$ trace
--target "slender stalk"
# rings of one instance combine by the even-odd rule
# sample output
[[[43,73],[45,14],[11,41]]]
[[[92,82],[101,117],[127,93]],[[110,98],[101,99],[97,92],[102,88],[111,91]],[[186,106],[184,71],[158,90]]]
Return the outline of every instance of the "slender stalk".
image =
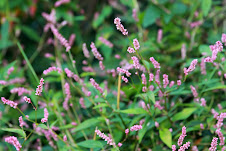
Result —
[[[121,74],[119,74],[118,79],[118,88],[117,101],[117,108],[119,111],[120,107],[120,95],[121,81]]]
[[[30,63],[30,62],[25,53],[22,47],[21,46],[20,42],[18,40],[17,44],[19,48],[19,49],[23,56],[26,61],[26,62],[28,65],[28,66],[32,73],[37,83],[39,83],[39,79],[32,66]]]

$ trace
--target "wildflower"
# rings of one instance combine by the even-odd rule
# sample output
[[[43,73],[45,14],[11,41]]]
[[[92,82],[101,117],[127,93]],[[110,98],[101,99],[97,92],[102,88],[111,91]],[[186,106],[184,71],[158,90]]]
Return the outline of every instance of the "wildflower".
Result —
[[[223,109],[221,104],[217,104],[217,105],[220,111],[221,110]]]
[[[220,140],[220,141],[219,145],[223,146],[224,145],[225,137],[223,137],[223,135],[221,131],[219,130],[216,131]]]
[[[55,15],[56,13],[54,9],[53,8],[50,14],[48,14],[44,12],[42,14],[43,17],[49,22],[53,24],[57,23],[56,22],[56,16]],[[46,24],[49,25],[51,24]]]
[[[190,23],[190,27],[193,28],[201,25],[203,23],[201,21],[198,21]]]
[[[131,131],[137,131],[141,129],[142,129],[142,125],[135,125],[131,127],[130,130]]]
[[[24,123],[22,116],[20,116],[19,119],[19,124],[21,125],[19,125],[22,129],[23,127],[24,125],[27,129],[29,127],[25,121]]]
[[[122,57],[118,54],[114,54],[116,55],[114,56],[116,59],[120,59]]]
[[[60,42],[64,47],[65,45],[66,51],[67,53],[71,48],[71,47],[68,42],[58,31],[55,27],[55,26],[51,24],[50,27],[54,35]]]
[[[163,74],[163,87],[166,88],[169,83],[168,76],[167,74]]]
[[[9,91],[12,93],[18,93],[18,96],[20,96],[24,94],[25,93],[30,95],[31,93],[31,91],[23,87],[17,87],[19,88],[14,88]]]
[[[160,64],[152,57],[150,57],[150,60],[154,66],[154,68],[160,68]]]
[[[185,151],[186,148],[187,150],[190,146],[190,142],[186,142],[183,146],[182,145],[178,151]]]
[[[212,58],[210,57],[206,57],[205,59],[204,57],[204,62],[213,62]]]
[[[201,122],[200,125],[200,129],[202,129],[203,131],[204,127],[204,126]]]
[[[132,61],[133,59],[133,64],[135,68],[135,69],[139,69],[140,67],[139,61],[137,57],[135,56],[131,57]]]
[[[31,103],[31,99],[26,96],[25,96],[22,98],[26,101],[24,102]]]
[[[147,83],[146,78],[144,73],[143,72],[141,76],[142,80],[142,84],[146,85]]]
[[[113,46],[113,44],[109,41],[106,39],[102,37],[97,38],[103,43],[109,47],[112,48]]]
[[[126,77],[122,76],[122,80],[126,83],[128,83],[128,79]]]
[[[104,60],[103,59],[103,58],[99,52],[98,52],[97,48],[96,48],[94,43],[92,42],[90,46],[92,49],[93,55],[96,56],[94,57],[100,61]]]
[[[76,35],[75,34],[71,34],[69,38],[69,45],[72,46],[76,37]]]
[[[211,144],[211,148],[210,146],[209,151],[215,151],[217,149],[216,145],[217,147],[217,142],[218,138],[214,137],[213,138]]]
[[[225,43],[226,46],[226,34],[224,33],[223,32],[221,39],[222,43]]]
[[[99,65],[101,70],[104,70],[105,68],[105,66],[104,66],[102,61],[99,61]]]
[[[59,75],[62,71],[61,68],[57,67],[50,67],[42,72],[44,73],[42,74],[46,75],[51,72],[56,71],[58,71]]]
[[[135,50],[138,50],[140,47],[140,45],[137,39],[133,39],[133,43]]]
[[[137,10],[134,8],[132,11],[132,16],[137,23],[139,20],[137,16]]]
[[[206,66],[204,57],[201,61],[200,65],[201,67],[201,74],[206,75]]]
[[[197,96],[198,98],[198,94],[195,88],[194,86],[193,88],[192,84],[190,87],[194,97],[196,98]]]
[[[192,151],[198,151],[198,150],[197,146],[192,146]]]
[[[65,83],[64,88],[65,88],[65,92],[66,96],[64,101],[63,103],[63,107],[66,111],[67,110],[69,109],[68,104],[69,99],[71,98],[70,87],[68,83]]]
[[[70,2],[70,0],[59,0],[57,1],[56,1],[54,5],[55,7],[59,7],[60,5],[65,4]]]
[[[3,97],[1,97],[2,102],[5,104],[9,105],[14,108],[18,108],[17,107],[18,104],[10,100],[8,100]]]
[[[176,82],[172,81],[171,81],[169,85],[170,89],[174,84]]]
[[[203,98],[200,99],[201,103],[201,106],[206,106],[206,100]]]
[[[40,95],[43,89],[44,79],[42,78],[41,77],[39,85],[37,87],[35,95]]]
[[[127,51],[130,53],[135,53],[136,52],[133,48],[129,47],[128,47]]]
[[[5,138],[5,142],[12,144],[16,149],[18,151],[20,151],[22,147],[21,145],[15,136],[10,136]]]
[[[126,74],[126,75],[128,78],[131,74],[128,70],[120,68],[121,67],[117,67],[117,71],[120,73],[122,73]]]
[[[64,70],[67,75],[68,78],[69,76],[69,78],[73,77],[74,73],[70,70],[67,68],[64,69]]]
[[[8,78],[10,74],[14,71],[14,67],[10,67],[7,72],[7,78]]]
[[[124,27],[121,23],[121,19],[117,17],[117,18],[114,19],[114,24],[116,24],[116,26],[117,30],[121,31],[123,35],[128,35],[128,33],[127,29],[124,29]]]
[[[154,74],[150,73],[149,76],[149,82],[153,81],[154,78]]]
[[[67,141],[67,137],[68,136],[64,135],[63,140],[65,143]]]
[[[103,133],[102,134],[100,130],[95,130],[95,133],[100,137],[106,141],[108,142],[106,143],[115,147],[116,145],[111,138],[107,136]]]
[[[49,114],[47,108],[44,108],[44,118],[41,119],[41,122],[44,123],[48,121],[48,118]]]
[[[121,147],[122,145],[123,144],[119,142],[118,145],[118,147]]]
[[[155,127],[158,128],[159,128],[159,124],[156,120],[155,122]]]
[[[128,135],[129,131],[129,129],[126,129],[125,132],[126,135]]]
[[[182,128],[182,133],[179,138],[178,141],[178,146],[181,146],[186,135],[186,127],[184,125]]]
[[[98,85],[100,84],[97,84],[93,78],[90,78],[90,81],[91,83],[95,88],[96,89],[101,93],[103,93],[103,89]]]
[[[89,52],[87,48],[86,43],[83,43],[83,48],[82,46],[84,56],[87,58],[89,58],[90,57]]]
[[[85,109],[86,107],[84,103],[84,98],[82,96],[79,100],[79,102],[81,106],[81,107]]]
[[[197,59],[194,59],[191,63],[188,69],[186,68],[184,68],[184,74],[187,75],[188,75],[188,73],[193,71],[194,70],[196,65],[198,61]]]
[[[176,151],[176,145],[172,145],[172,151]]]
[[[162,29],[159,29],[158,32],[157,38],[157,42],[160,43],[162,39],[162,33],[163,33]]]

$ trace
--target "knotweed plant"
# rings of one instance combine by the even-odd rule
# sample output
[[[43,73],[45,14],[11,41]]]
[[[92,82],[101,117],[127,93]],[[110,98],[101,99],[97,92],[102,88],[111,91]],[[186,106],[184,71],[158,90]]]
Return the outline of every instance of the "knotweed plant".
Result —
[[[19,56],[23,58],[11,63],[1,61],[2,66],[0,80],[1,103],[0,108],[0,134],[1,138],[0,149],[7,148],[18,151],[29,150],[47,151],[56,150],[80,151],[85,150],[95,151],[100,150],[110,150],[114,151],[133,150],[138,151],[165,150],[180,151],[191,150],[195,151],[200,150],[221,151],[226,150],[225,141],[225,128],[224,120],[226,116],[226,88],[225,84],[226,74],[225,50],[226,42],[226,33],[221,33],[213,39],[208,39],[209,44],[200,44],[200,53],[195,54],[197,47],[195,36],[202,37],[199,28],[204,24],[204,20],[199,20],[201,16],[206,16],[209,10],[203,9],[209,2],[202,2],[202,12],[194,12],[194,16],[189,17],[190,22],[182,20],[186,26],[186,30],[183,34],[187,41],[192,41],[188,47],[184,41],[179,41],[180,45],[172,47],[166,36],[171,34],[168,27],[161,20],[157,20],[162,15],[169,14],[162,20],[167,21],[172,13],[176,15],[183,13],[182,8],[177,12],[178,7],[187,6],[181,2],[177,6],[169,2],[175,9],[171,10],[162,2],[152,1],[145,14],[140,11],[138,1],[128,2],[123,0],[123,5],[116,1],[109,0],[109,6],[104,6],[103,12],[95,12],[92,27],[99,32],[89,40],[83,40],[83,36],[87,36],[85,31],[73,32],[64,32],[73,26],[72,22],[85,19],[81,16],[73,14],[73,10],[83,15],[87,12],[69,0],[58,0],[47,10],[39,15],[43,22],[42,29],[43,35],[38,44],[36,53],[30,57],[25,50],[27,50],[25,42],[20,39],[18,28],[28,34],[32,34],[31,29],[21,26],[13,27],[15,45]],[[130,16],[128,17],[114,13],[113,18],[108,17],[114,9],[121,11],[128,8],[124,6],[130,7]],[[153,38],[152,30],[143,29],[155,23],[159,26],[156,31],[156,38]],[[8,16],[1,21],[7,23],[6,27],[10,27],[8,23]],[[31,5],[36,6],[38,2],[34,0]],[[7,52],[5,47],[2,56]],[[35,57],[38,64],[35,68]],[[179,55],[173,52],[177,49]],[[68,6],[72,10],[65,10]],[[157,17],[153,23],[150,21]],[[111,18],[111,23],[106,22]],[[3,42],[5,37],[1,35]],[[14,45],[11,41],[8,45]],[[33,40],[40,36],[36,35]],[[2,28],[2,33],[6,34]]]

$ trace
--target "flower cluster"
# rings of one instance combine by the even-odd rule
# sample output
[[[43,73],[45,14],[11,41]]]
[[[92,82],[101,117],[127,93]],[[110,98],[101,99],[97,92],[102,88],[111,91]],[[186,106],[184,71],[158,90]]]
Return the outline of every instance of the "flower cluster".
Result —
[[[65,4],[70,2],[70,0],[59,0],[57,1],[56,1],[54,5],[55,7],[59,7],[60,5]]]
[[[131,57],[132,61],[133,59],[133,64],[135,68],[135,69],[139,69],[140,67],[139,59],[135,56]]]
[[[68,104],[69,99],[71,98],[70,87],[68,83],[65,83],[64,88],[65,88],[65,92],[66,96],[64,101],[63,103],[63,107],[66,111],[67,110],[69,109]]]
[[[163,87],[166,88],[169,83],[168,76],[167,74],[163,74]]]
[[[188,69],[186,68],[184,68],[184,72],[185,76],[189,74],[188,73],[193,71],[194,70],[196,65],[198,62],[197,58],[196,60],[195,58],[191,63]]]
[[[9,91],[12,93],[18,93],[18,96],[21,96],[25,93],[30,95],[31,93],[31,91],[26,89],[27,88],[21,87],[17,87],[19,88],[14,88]]]
[[[44,118],[41,119],[41,122],[44,123],[48,121],[48,118],[49,114],[47,108],[44,108]]]
[[[152,57],[150,57],[150,60],[154,66],[154,68],[160,68],[160,64]]]
[[[95,133],[100,137],[106,141],[107,141],[107,144],[114,146],[116,146],[115,142],[109,137],[107,136],[103,133],[102,134],[100,130],[95,130]]]
[[[212,139],[211,146],[209,149],[209,151],[215,151],[217,148],[217,142],[218,138],[215,137]]]
[[[128,77],[132,74],[127,70],[119,67],[117,67],[117,71],[120,73],[122,73],[126,74],[127,78]]]
[[[135,50],[138,50],[140,47],[140,45],[137,39],[133,39],[133,43]]]
[[[21,125],[19,125],[22,129],[23,127],[24,125],[27,129],[29,127],[25,121],[24,123],[22,116],[20,116],[19,119],[19,124]]]
[[[137,10],[134,8],[132,11],[132,16],[137,23],[139,20],[137,16]]]
[[[15,146],[13,147],[15,147],[17,151],[21,151],[19,150],[23,147],[21,145],[15,136],[10,136],[5,138],[5,142],[9,143],[13,145]]]
[[[98,85],[100,84],[97,84],[93,78],[90,78],[90,81],[93,86],[101,93],[103,93],[103,89]]]
[[[130,53],[135,53],[136,52],[133,48],[129,47],[128,47],[127,51]]]
[[[1,97],[2,102],[5,104],[9,105],[14,108],[18,108],[17,107],[18,104],[10,100],[8,100],[3,97]]]
[[[102,37],[99,37],[99,40],[106,45],[111,48],[113,47],[113,44],[109,41],[106,39]]]
[[[125,29],[123,25],[121,23],[121,19],[117,17],[117,18],[114,19],[114,24],[116,24],[116,26],[117,30],[121,31],[123,35],[128,35],[128,33],[127,29]]]
[[[43,77],[42,79],[41,77],[39,85],[37,87],[35,95],[40,95],[43,89],[44,81]]]
[[[86,43],[83,43],[83,48],[82,46],[83,53],[86,58],[89,58],[90,57],[89,52],[87,48]]]
[[[57,72],[60,73],[62,72],[61,68],[57,67],[50,67],[42,72],[44,73],[42,74],[46,75],[51,72],[55,71],[59,71]]]
[[[99,52],[98,52],[97,48],[96,48],[94,43],[92,42],[90,46],[92,50],[93,54],[97,60],[98,59],[100,61],[104,60],[103,59],[103,58]]]
[[[179,138],[178,140],[178,144],[177,142],[178,146],[181,146],[186,135],[186,127],[184,125],[182,128],[182,133]]]
[[[187,150],[190,146],[190,142],[186,142],[183,146],[182,145],[178,151],[185,151],[186,148]]]
[[[135,125],[131,127],[130,130],[131,131],[137,131],[141,129],[142,129],[142,125]]]
[[[26,101],[24,102],[31,103],[31,99],[26,96],[25,96],[22,98]]]

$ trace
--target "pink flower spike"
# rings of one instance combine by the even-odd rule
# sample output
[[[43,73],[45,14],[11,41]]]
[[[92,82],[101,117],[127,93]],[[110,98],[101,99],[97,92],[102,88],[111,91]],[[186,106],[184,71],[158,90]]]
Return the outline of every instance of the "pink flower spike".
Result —
[[[135,50],[138,50],[140,47],[140,45],[137,39],[133,39],[133,43]]]
[[[42,72],[44,73],[42,74],[46,75],[51,72],[56,71],[60,74],[62,72],[61,68],[57,67],[50,67]]]
[[[139,20],[137,16],[137,10],[134,8],[132,11],[132,16],[137,23]]]
[[[109,137],[103,133],[102,134],[100,130],[95,130],[95,133],[100,137],[106,141],[107,141],[107,144],[111,145],[115,147],[116,147],[116,145],[112,138],[110,137]]]
[[[183,146],[182,145],[178,151],[185,151],[186,148],[187,150],[190,146],[190,142],[186,142]]]
[[[15,136],[10,136],[5,138],[5,142],[6,142],[13,145],[16,149],[18,151],[20,151],[22,147],[21,145]]]
[[[196,65],[198,62],[197,58],[196,60],[195,58],[191,63],[188,69],[186,68],[184,68],[184,74],[187,75],[188,75],[188,73],[193,71],[194,70]]]
[[[177,80],[177,85],[180,86],[181,84],[181,80]]]
[[[68,136],[64,135],[63,140],[65,143],[67,141],[67,137]]]
[[[210,146],[209,151],[215,151],[217,148],[217,142],[218,138],[214,137],[213,138],[211,144],[211,148]]]
[[[97,48],[96,48],[94,43],[92,42],[90,46],[92,50],[93,54],[97,60],[98,59],[100,61],[104,60],[103,59],[103,58],[99,52],[98,52]]]
[[[163,74],[163,87],[166,88],[169,83],[168,76],[167,74]]]
[[[142,125],[135,125],[131,127],[130,130],[131,131],[137,131],[141,129],[142,129]]]
[[[66,52],[70,51],[71,47],[68,42],[58,31],[52,23],[50,26],[50,27],[54,35],[66,49]]]
[[[161,68],[159,63],[152,57],[151,56],[150,60],[154,66],[154,68],[159,68],[160,69]]]
[[[83,48],[82,46],[84,56],[87,58],[89,58],[90,57],[89,52],[87,48],[86,43],[83,43]]]
[[[55,7],[59,7],[60,5],[65,4],[70,2],[70,0],[59,0],[57,1],[56,1],[54,5]]]
[[[114,24],[116,24],[116,26],[117,30],[121,31],[123,35],[128,35],[128,33],[127,29],[125,29],[123,25],[121,23],[121,19],[117,17],[117,18],[114,19]]]
[[[35,95],[41,95],[42,89],[43,91],[44,79],[42,78],[41,77],[39,85],[37,86]]]
[[[172,151],[176,151],[176,145],[172,145]]]
[[[2,102],[5,104],[9,105],[14,108],[18,108],[17,107],[18,104],[10,100],[8,100],[3,97],[1,97]]]
[[[158,128],[159,128],[159,124],[156,120],[155,122],[155,127]]]
[[[182,133],[179,138],[178,141],[178,146],[181,146],[186,135],[186,127],[184,125],[182,128]]]
[[[90,78],[90,81],[94,88],[98,90],[101,94],[103,93],[103,89],[98,85],[100,84],[97,84],[93,78]]]
[[[26,101],[24,102],[31,103],[31,99],[26,96],[25,95],[23,99]]]
[[[119,142],[118,145],[118,147],[121,147],[122,145],[123,144]]]
[[[225,43],[226,46],[226,34],[224,33],[223,32],[221,39],[222,43]]]
[[[69,44],[71,47],[74,43],[76,36],[75,34],[71,34],[69,38]]]
[[[129,131],[129,129],[126,129],[125,132],[126,135],[128,135]]]
[[[8,78],[10,74],[14,71],[14,67],[10,67],[7,72],[7,78]]]
[[[133,64],[135,68],[135,69],[139,69],[140,68],[139,59],[135,56],[131,57],[132,61],[133,59]]]
[[[130,53],[135,53],[136,52],[133,48],[129,47],[128,47],[127,51]]]
[[[67,83],[66,82],[64,86],[65,92],[65,94],[66,96],[63,103],[63,107],[66,111],[67,110],[69,109],[68,104],[69,99],[71,98],[70,85]]]
[[[99,61],[99,66],[102,71],[103,69],[104,71],[105,67],[102,61]]]
[[[111,48],[113,47],[113,44],[109,41],[106,39],[102,37],[99,37],[99,40],[106,45]]]
[[[197,96],[198,98],[198,94],[195,88],[194,86],[193,88],[192,84],[190,87],[194,97],[196,98]]]
[[[41,122],[44,123],[48,121],[48,118],[49,114],[47,108],[44,108],[44,118],[41,119]]]

